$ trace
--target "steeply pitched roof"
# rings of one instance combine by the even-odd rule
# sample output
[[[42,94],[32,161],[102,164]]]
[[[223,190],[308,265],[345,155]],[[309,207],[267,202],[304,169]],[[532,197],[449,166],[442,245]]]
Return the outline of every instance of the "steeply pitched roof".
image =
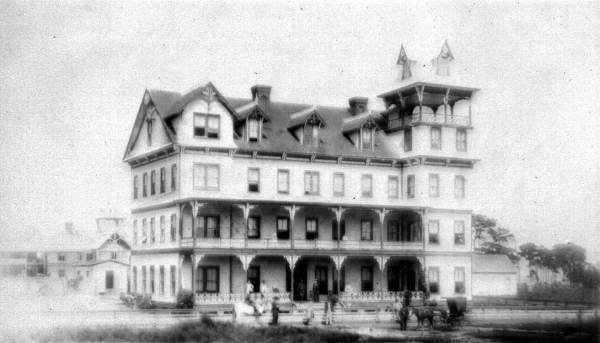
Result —
[[[352,117],[344,119],[342,125],[342,133],[348,133],[354,131],[362,127],[366,123],[368,122],[375,126],[377,126],[375,122],[373,114],[369,112],[364,112],[366,113],[358,114]]]
[[[506,255],[499,254],[495,255],[479,254],[473,254],[472,265],[472,273],[517,273],[517,267],[510,261]]]

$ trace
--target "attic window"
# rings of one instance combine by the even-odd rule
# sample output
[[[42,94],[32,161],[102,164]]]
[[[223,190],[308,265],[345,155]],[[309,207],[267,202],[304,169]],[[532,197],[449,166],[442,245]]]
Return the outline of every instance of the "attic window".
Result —
[[[373,148],[373,137],[374,131],[372,128],[364,127],[361,130],[361,146],[363,150],[372,150]]]
[[[253,142],[257,142],[259,141],[260,133],[260,124],[258,119],[254,118],[250,118],[249,120],[248,118],[248,141]]]
[[[220,118],[218,115],[214,115],[202,113],[194,113],[194,137],[201,137],[212,138],[219,139],[220,123]]]
[[[306,124],[304,130],[304,142],[302,142],[306,145],[314,146],[318,146],[319,144],[319,126],[321,125],[314,123],[316,124]]]

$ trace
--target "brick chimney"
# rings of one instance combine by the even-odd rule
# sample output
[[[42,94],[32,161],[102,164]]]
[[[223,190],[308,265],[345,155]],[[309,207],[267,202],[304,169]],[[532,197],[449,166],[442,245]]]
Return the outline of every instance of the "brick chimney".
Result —
[[[352,115],[354,115],[362,113],[366,111],[367,111],[368,97],[363,97],[357,96],[349,99],[349,110]]]
[[[270,100],[271,86],[265,85],[255,85],[251,87],[252,99],[258,101],[258,104],[265,113],[267,113],[268,109],[267,105],[269,104]]]

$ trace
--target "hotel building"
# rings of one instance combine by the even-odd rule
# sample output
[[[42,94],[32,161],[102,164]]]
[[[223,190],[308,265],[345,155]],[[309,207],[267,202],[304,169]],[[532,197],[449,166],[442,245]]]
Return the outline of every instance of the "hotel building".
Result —
[[[132,227],[131,285],[133,292],[151,294],[154,300],[172,302],[181,289],[194,291],[197,303],[231,303],[243,298],[248,280],[258,292],[263,280],[270,292],[275,290],[297,301],[308,299],[315,283],[321,297],[330,291],[345,299],[393,299],[399,291],[411,290],[418,299],[427,289],[433,298],[460,296],[471,298],[471,220],[469,179],[476,161],[471,154],[471,101],[477,89],[451,83],[454,59],[446,42],[438,56],[419,70],[402,47],[397,63],[398,79],[395,86],[377,96],[386,108],[378,112],[370,109],[368,97],[350,97],[347,106],[336,107],[279,102],[271,97],[271,86],[253,85],[250,99],[227,97],[210,83],[184,93],[156,90],[145,90],[123,158],[131,167]]]

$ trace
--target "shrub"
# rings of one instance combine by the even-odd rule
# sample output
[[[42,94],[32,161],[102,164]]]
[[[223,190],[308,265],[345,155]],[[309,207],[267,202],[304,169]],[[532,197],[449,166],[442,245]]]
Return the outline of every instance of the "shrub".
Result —
[[[156,307],[153,303],[150,295],[144,295],[136,294],[134,297],[135,304],[137,308],[142,309],[153,309]]]
[[[194,306],[194,296],[192,292],[190,291],[182,290],[177,294],[176,307],[176,308],[181,309],[192,309]]]

